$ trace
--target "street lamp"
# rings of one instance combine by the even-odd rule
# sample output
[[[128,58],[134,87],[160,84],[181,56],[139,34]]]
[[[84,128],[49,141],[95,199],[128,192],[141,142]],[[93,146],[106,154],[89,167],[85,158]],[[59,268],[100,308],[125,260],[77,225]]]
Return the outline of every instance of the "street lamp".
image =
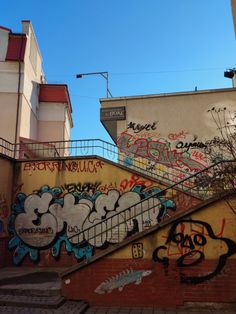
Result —
[[[108,72],[90,72],[88,73],[81,73],[76,75],[76,78],[82,78],[83,76],[94,75],[101,75],[106,81],[106,95],[108,99],[109,95],[110,95],[111,98],[112,96],[109,90],[108,83],[109,81]]]

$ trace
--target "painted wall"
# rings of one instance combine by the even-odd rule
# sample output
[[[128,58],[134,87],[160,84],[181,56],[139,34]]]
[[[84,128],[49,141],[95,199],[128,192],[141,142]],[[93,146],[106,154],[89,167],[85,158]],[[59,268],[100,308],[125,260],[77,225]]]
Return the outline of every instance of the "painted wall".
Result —
[[[10,31],[9,29],[4,28],[0,27],[1,46],[0,47],[0,62],[3,61],[5,61],[6,56],[7,52],[8,42],[8,35]]]
[[[155,306],[163,308],[174,308],[187,302],[235,302],[236,266],[236,236],[235,232],[236,212],[236,196],[223,200],[221,200],[177,221],[130,244],[109,256],[101,259],[69,275],[64,278],[63,291],[64,295],[71,299],[86,299],[91,305],[116,306],[124,306]]]
[[[210,109],[215,108],[220,108],[223,110],[214,114],[216,119],[220,121],[222,129],[226,126],[225,118],[232,123],[230,113],[234,115],[236,108],[236,88],[228,89],[166,94],[106,99],[101,100],[101,108],[126,107],[126,120],[111,122],[117,125],[117,130],[116,139],[121,151],[126,153],[125,164],[131,163],[134,158],[135,154],[149,158],[151,163],[153,163],[153,171],[158,171],[159,166],[154,163],[159,163],[168,170],[173,169],[182,170],[188,173],[193,173],[203,168],[222,156],[214,156],[210,155],[208,146],[212,138],[221,136],[219,130],[211,115]]]
[[[1,114],[0,119],[0,133],[2,138],[12,143],[14,143],[15,139],[16,117],[17,97],[17,94],[11,93],[0,93]],[[1,82],[1,77],[0,80]]]
[[[0,158],[0,167],[1,171],[0,180],[0,252],[1,250],[0,259],[0,267],[12,266],[12,258],[8,249],[9,238],[8,227],[9,218],[11,214],[12,193],[18,192],[13,190],[13,170],[14,164],[12,160],[1,155]]]
[[[70,139],[70,132],[68,137],[68,135],[66,127],[68,126],[70,131],[70,125],[67,123],[68,117],[65,103],[57,103],[47,102],[49,103],[40,102],[39,112],[38,117],[38,141],[48,141],[49,135],[50,133],[50,141],[62,141]]]
[[[13,175],[13,161],[10,159],[0,156],[0,167],[1,171],[0,180],[0,238],[2,238],[8,236],[8,230],[7,232],[8,224],[8,219],[10,215],[10,211],[12,199],[11,197],[12,193]]]
[[[21,75],[20,98],[18,124],[17,137],[18,144],[22,138],[39,141],[57,140],[61,141],[70,139],[70,129],[71,125],[66,121],[70,118],[65,115],[65,110],[68,104],[62,103],[39,103],[39,84],[45,83],[45,79],[42,67],[42,57],[37,42],[32,25],[29,21],[22,21],[22,31],[27,37],[24,62],[21,62]],[[9,30],[0,27],[0,39],[1,43],[0,52],[0,102],[1,106],[0,127],[0,134],[2,138],[13,143],[15,142],[15,136],[18,90],[19,72],[19,65],[18,61],[5,62],[5,58],[8,41],[8,34]],[[10,124],[13,128],[8,128]]]
[[[43,74],[42,65],[42,59],[40,51],[37,43],[32,24],[28,21],[22,21],[22,30],[27,36],[27,41],[25,53],[24,64],[24,74],[22,78],[23,84],[23,92],[21,102],[20,112],[19,127],[19,136],[24,138],[28,138],[34,140],[38,140],[38,111],[39,103],[38,99],[39,91],[39,84],[41,83]]]
[[[30,22],[23,21],[22,24],[23,32],[27,34],[26,48],[24,61],[21,65],[21,89],[19,115],[18,124],[19,122],[18,131],[17,142],[19,142],[19,137],[30,138],[33,140],[37,139],[37,118],[38,96],[38,85],[41,81],[42,69],[42,60],[36,42],[33,29]],[[3,59],[0,63],[0,103],[4,109],[3,109],[0,120],[0,133],[3,138],[11,142],[15,142],[15,130],[16,120],[17,100],[18,82],[19,78],[18,71],[19,66],[17,61],[6,62]],[[36,67],[33,67],[31,59],[32,49],[33,45],[35,48],[35,54],[37,61]],[[0,33],[1,39],[4,35],[4,45],[6,44],[5,39],[5,34]],[[13,126],[12,130],[9,129],[9,125]]]
[[[37,140],[38,136],[38,123],[36,111],[32,110],[32,105],[23,94],[21,98],[21,103],[19,117],[20,115],[19,122],[20,120],[19,127],[19,133],[22,138],[25,138],[33,140]]]
[[[12,205],[12,213],[9,223],[9,229],[12,236],[8,246],[12,250],[13,260],[16,265],[22,263],[30,265],[35,261],[41,266],[64,265],[70,265],[91,256],[110,245],[120,242],[131,233],[144,230],[157,223],[163,216],[170,215],[186,210],[199,202],[199,200],[183,193],[170,189],[161,196],[151,198],[135,208],[121,213],[120,212],[152,194],[162,191],[165,187],[137,174],[129,172],[120,167],[101,159],[80,158],[76,159],[17,162],[17,173],[15,189],[18,191]],[[139,213],[149,207],[153,208],[134,221],[131,216]],[[102,221],[112,216],[117,215],[106,223]],[[103,223],[90,229],[89,234],[86,229],[102,222]],[[117,223],[121,224],[117,233]]]

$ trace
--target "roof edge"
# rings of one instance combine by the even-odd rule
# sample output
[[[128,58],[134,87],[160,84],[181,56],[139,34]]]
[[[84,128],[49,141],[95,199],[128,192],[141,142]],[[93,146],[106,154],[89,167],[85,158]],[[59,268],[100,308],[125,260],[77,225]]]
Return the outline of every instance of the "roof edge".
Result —
[[[201,90],[193,91],[173,92],[169,93],[151,94],[144,95],[126,96],[117,97],[105,98],[101,98],[99,99],[100,103],[103,102],[115,101],[124,100],[130,100],[143,98],[144,99],[151,98],[168,97],[188,95],[193,95],[202,94],[213,93],[229,92],[236,91],[236,87],[231,87],[231,88],[211,89]]]
[[[0,29],[7,31],[11,33],[13,31],[11,29],[3,26],[0,26]]]

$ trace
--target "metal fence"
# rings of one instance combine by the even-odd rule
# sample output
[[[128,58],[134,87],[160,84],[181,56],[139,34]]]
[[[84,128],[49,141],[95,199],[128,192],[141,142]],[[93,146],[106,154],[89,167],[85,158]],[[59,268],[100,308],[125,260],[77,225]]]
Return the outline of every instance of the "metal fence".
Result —
[[[131,169],[138,171],[139,173],[148,175],[153,178],[169,185],[174,182],[178,182],[183,179],[189,176],[189,173],[181,169],[169,167],[167,171],[163,168],[161,164],[155,163],[147,158],[140,155],[127,152],[121,152],[116,145],[99,139],[88,139],[82,140],[60,141],[36,142],[24,141],[15,145],[1,138],[0,139],[0,153],[7,155],[7,156],[22,160],[28,159],[32,160],[37,159],[73,157],[98,156],[119,164]]]
[[[0,154],[2,154],[9,157],[14,158],[15,156],[15,145],[2,138],[0,138]]]
[[[163,167],[163,168],[157,163],[150,167],[150,160],[139,155],[122,152],[120,152],[117,146],[111,143],[98,139],[73,140],[69,141],[30,142],[22,142],[15,145],[1,138],[0,139],[0,153],[1,153],[10,157],[22,160],[31,159],[31,160],[38,159],[59,158],[72,157],[98,156],[116,163],[136,171],[140,174],[145,174],[170,186],[174,184],[183,191],[189,192],[195,195],[203,196],[209,181],[213,176],[216,179],[210,182],[212,187],[215,183],[215,188],[222,185],[222,177],[217,176],[217,173],[223,173],[222,167],[229,164],[232,168],[232,162],[229,163],[221,162],[202,170],[198,173],[192,173],[191,175],[187,172],[179,168]],[[198,184],[196,184],[196,180],[198,180]]]

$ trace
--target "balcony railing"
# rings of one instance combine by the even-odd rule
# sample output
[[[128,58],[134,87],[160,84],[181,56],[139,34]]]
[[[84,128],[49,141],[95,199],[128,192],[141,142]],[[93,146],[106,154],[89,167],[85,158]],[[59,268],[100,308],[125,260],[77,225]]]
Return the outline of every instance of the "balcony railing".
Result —
[[[15,145],[2,138],[0,138],[0,154],[2,154],[9,157],[14,158],[15,152]]]

